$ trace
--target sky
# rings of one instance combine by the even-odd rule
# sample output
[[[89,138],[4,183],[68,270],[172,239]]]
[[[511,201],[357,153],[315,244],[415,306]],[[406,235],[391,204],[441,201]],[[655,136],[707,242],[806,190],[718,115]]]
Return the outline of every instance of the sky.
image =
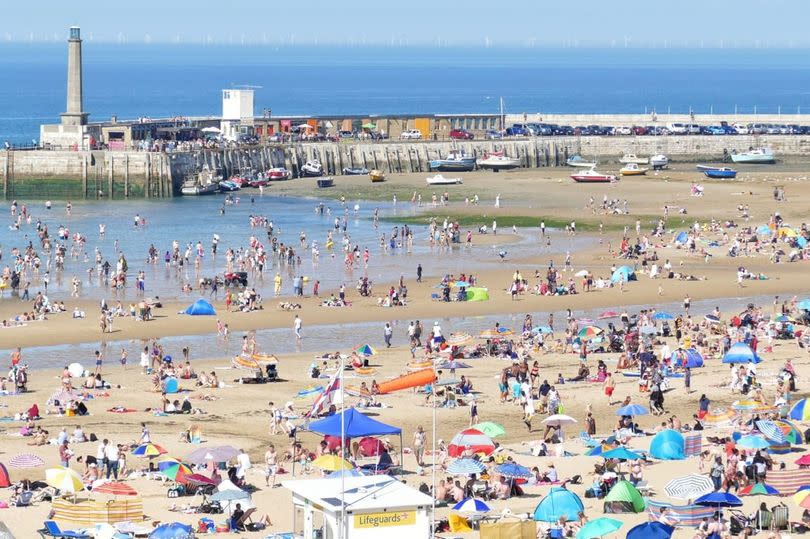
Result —
[[[556,47],[727,48],[810,48],[810,34],[804,30],[810,17],[810,0],[585,0],[411,0],[396,2],[389,0],[214,0],[141,0],[134,2],[92,3],[88,1],[42,0],[35,2],[4,2],[0,19],[0,41],[64,41],[68,25],[81,25],[84,39],[105,42],[149,43],[274,44],[407,45]]]

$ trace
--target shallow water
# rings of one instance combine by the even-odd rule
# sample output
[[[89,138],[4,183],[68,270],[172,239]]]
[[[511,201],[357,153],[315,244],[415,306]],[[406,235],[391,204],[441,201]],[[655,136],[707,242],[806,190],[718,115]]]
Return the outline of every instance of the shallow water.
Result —
[[[263,353],[284,354],[298,352],[346,352],[364,342],[378,348],[383,346],[383,322],[365,322],[348,325],[337,324],[303,327],[303,340],[298,344],[290,328],[281,328],[256,331],[256,342]],[[94,350],[104,349],[108,368],[115,369],[123,347],[129,354],[129,364],[137,366],[144,342],[139,340],[122,340],[110,342],[25,348],[24,360],[33,369],[58,368],[72,362],[78,362],[88,367],[94,362]],[[213,334],[166,337],[159,340],[166,353],[176,358],[182,358],[182,348],[189,347],[192,362],[202,359],[227,358],[240,353],[242,333],[237,333],[224,340]],[[501,326],[519,332],[523,322],[523,314],[502,314],[498,315],[445,318],[422,320],[423,325],[428,332],[434,321],[439,321],[445,335],[455,332],[465,332],[475,335],[499,322]],[[692,313],[696,318],[709,313],[717,306],[726,314],[743,310],[748,303],[768,306],[773,298],[765,295],[752,297],[735,297],[692,301]],[[393,321],[394,333],[393,346],[407,346],[407,320]],[[598,315],[608,309],[596,308],[573,313],[578,318],[591,318],[600,326],[606,327],[608,321],[598,321]],[[677,301],[655,305],[658,310],[676,314],[682,312],[681,303]],[[534,325],[547,325],[548,311],[532,311]],[[560,335],[565,323],[565,312],[554,312],[555,328]],[[648,306],[627,306],[629,312],[633,313]],[[12,350],[0,350],[0,357],[8,357]],[[282,375],[288,363],[282,362],[280,368]],[[223,366],[229,365],[229,360],[225,360]],[[792,294],[782,294],[788,298]],[[407,311],[400,312],[407,316]]]

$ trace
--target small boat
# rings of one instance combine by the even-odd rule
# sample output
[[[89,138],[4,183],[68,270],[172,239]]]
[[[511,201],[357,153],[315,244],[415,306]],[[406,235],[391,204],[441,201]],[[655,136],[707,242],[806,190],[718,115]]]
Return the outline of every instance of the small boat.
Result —
[[[432,160],[429,163],[430,170],[445,171],[473,171],[476,165],[476,158],[474,157],[465,156],[461,150],[451,150],[444,159]]]
[[[635,154],[631,153],[626,153],[620,158],[619,162],[623,164],[635,163],[636,164],[648,164],[650,159],[640,157]]]
[[[305,163],[301,168],[300,175],[304,177],[317,177],[323,175],[323,167],[318,160],[310,160]]]
[[[436,174],[435,176],[426,178],[427,185],[446,185],[461,184],[463,183],[462,178],[458,177],[454,178],[446,178],[440,174]]]
[[[276,181],[287,180],[292,178],[292,172],[284,167],[275,167],[268,170],[266,174],[268,179],[271,181]]]
[[[343,175],[365,175],[369,174],[369,170],[364,167],[346,167],[342,169]]]
[[[726,179],[735,178],[737,174],[737,171],[728,167],[723,167],[719,168],[709,168],[703,171],[705,176],[709,178]]]
[[[746,152],[740,153],[731,152],[731,158],[734,163],[765,164],[771,164],[775,162],[775,156],[773,152],[770,148],[761,147],[759,148],[753,148]]]
[[[496,172],[502,170],[517,168],[521,166],[521,158],[511,158],[506,156],[501,153],[492,153],[477,161],[478,168],[491,169]]]
[[[385,175],[382,171],[377,169],[373,169],[368,174],[371,181],[372,182],[381,182],[385,181]]]
[[[652,166],[653,170],[660,170],[668,167],[669,161],[667,156],[662,154],[658,154],[650,157],[649,164]]]
[[[570,176],[575,182],[582,183],[609,183],[617,180],[616,176],[598,172],[594,169],[589,169],[589,170],[572,174]]]
[[[241,189],[240,185],[233,181],[228,180],[224,180],[219,182],[219,190],[222,192],[228,192],[237,191]]]
[[[590,169],[595,167],[597,164],[596,162],[586,161],[580,154],[575,154],[569,158],[565,163],[569,166],[579,168],[586,168]]]
[[[318,188],[325,188],[332,187],[334,184],[334,180],[331,176],[326,178],[322,178],[317,180],[317,184]]]
[[[637,163],[629,163],[620,169],[620,174],[623,176],[632,176],[645,175],[649,169],[639,167]]]
[[[213,194],[219,192],[219,183],[213,183],[202,184],[194,180],[188,180],[181,185],[181,194],[188,196],[196,196]]]

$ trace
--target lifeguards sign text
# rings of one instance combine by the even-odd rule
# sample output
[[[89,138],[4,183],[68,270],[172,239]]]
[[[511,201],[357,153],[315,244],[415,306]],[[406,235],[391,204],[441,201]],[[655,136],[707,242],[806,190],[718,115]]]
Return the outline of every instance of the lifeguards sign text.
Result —
[[[383,512],[354,515],[354,528],[360,529],[365,528],[373,528],[414,525],[416,521],[416,511],[405,511],[403,512]]]

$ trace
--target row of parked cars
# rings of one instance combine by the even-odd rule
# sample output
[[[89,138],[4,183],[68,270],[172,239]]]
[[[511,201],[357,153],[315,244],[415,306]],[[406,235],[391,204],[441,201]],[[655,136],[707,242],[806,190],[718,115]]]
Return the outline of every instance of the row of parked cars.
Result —
[[[694,123],[684,123],[674,122],[659,126],[611,126],[589,125],[576,127],[544,123],[518,123],[514,124],[503,131],[487,131],[485,135],[486,139],[496,139],[504,137],[535,136],[624,136],[665,135],[669,134],[686,135],[726,135],[749,134],[810,134],[810,126],[762,123],[753,123],[745,124],[741,123],[731,124],[727,122],[707,126]]]

